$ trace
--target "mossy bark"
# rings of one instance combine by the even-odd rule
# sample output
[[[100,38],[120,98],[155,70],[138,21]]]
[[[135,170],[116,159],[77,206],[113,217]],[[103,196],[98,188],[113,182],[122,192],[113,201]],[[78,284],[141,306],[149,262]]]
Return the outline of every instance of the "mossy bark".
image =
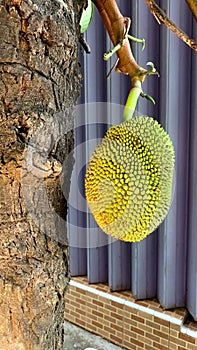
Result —
[[[80,5],[73,0],[66,1],[60,0],[0,0],[0,194],[0,350],[54,350],[63,349],[64,294],[69,281],[68,256],[66,233],[66,199],[62,192],[62,175],[61,168],[65,158],[73,147],[72,127],[74,114],[69,112],[76,103],[79,92],[78,47],[78,28]],[[28,154],[38,158],[30,168]],[[71,169],[65,169],[64,174],[68,184]],[[60,119],[65,125],[64,129],[60,124]],[[55,115],[61,115],[59,122]],[[40,155],[44,149],[45,158]]]

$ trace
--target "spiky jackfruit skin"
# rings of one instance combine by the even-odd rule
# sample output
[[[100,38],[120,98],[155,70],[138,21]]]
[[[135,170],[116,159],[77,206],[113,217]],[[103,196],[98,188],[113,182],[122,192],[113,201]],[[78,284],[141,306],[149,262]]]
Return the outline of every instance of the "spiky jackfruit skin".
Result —
[[[169,136],[155,119],[147,116],[140,116],[112,127],[108,130],[101,143],[97,147],[90,160],[85,177],[86,198],[91,211],[96,221],[103,231],[116,238],[126,241],[133,242],[140,241],[156,229],[165,217],[169,209],[171,201],[173,174],[174,164],[175,158],[173,145]]]

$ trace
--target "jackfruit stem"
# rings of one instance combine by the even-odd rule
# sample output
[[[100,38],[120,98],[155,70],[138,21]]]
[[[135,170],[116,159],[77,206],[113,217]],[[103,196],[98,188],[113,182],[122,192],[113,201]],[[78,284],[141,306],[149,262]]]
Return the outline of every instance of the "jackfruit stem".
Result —
[[[144,38],[142,39],[137,38],[131,35],[127,34],[127,38],[135,42],[143,44],[142,45],[142,52],[145,48],[146,43]]]
[[[110,58],[121,48],[123,44],[123,40],[121,41],[108,52],[104,53],[104,57],[103,57],[105,61],[108,61],[109,59]],[[127,38],[135,42],[143,44],[142,45],[142,51],[144,50],[145,46],[145,39],[140,39],[133,36],[127,34],[126,36],[125,34],[125,39]]]
[[[133,86],[130,91],[125,105],[124,112],[124,120],[126,121],[130,120],[133,116],[137,104],[138,98],[139,98],[141,93],[143,93],[142,88],[142,84],[140,80],[136,80],[133,82]]]
[[[112,55],[114,54],[120,49],[122,45],[120,44],[122,43],[118,43],[113,49],[106,53],[104,53],[104,55],[103,59],[106,61],[108,61],[110,57],[114,56]]]

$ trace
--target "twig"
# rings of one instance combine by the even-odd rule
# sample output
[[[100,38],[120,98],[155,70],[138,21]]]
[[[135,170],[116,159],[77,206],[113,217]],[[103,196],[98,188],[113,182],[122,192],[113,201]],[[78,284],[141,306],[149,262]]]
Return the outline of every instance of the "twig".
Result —
[[[119,59],[116,67],[116,71],[126,74],[130,76],[133,83],[136,79],[142,82],[145,80],[147,70],[139,66],[134,57],[131,49],[127,35],[129,29],[130,23],[130,19],[123,16],[120,11],[115,0],[93,0],[94,3],[98,10],[108,32],[113,45],[117,48],[118,44],[118,50],[115,49],[117,55]]]
[[[186,2],[188,5],[192,13],[196,20],[197,22],[197,1],[195,0],[186,0]]]
[[[161,23],[162,23],[174,33],[175,33],[178,38],[179,38],[184,42],[191,48],[195,51],[197,51],[197,42],[193,39],[190,38],[183,30],[178,27],[169,19],[161,8],[156,4],[154,0],[145,0],[145,1],[151,12],[160,24]]]

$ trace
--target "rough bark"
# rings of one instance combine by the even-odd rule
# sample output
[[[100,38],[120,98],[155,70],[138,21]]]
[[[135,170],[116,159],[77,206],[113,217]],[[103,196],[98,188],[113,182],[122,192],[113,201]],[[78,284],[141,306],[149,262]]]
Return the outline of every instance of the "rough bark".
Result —
[[[72,133],[73,115],[68,108],[74,106],[79,92],[79,77],[77,53],[78,19],[79,5],[72,0],[67,1],[59,0],[0,0],[0,162],[0,350],[54,350],[63,349],[63,332],[64,294],[69,280],[66,232],[66,201],[62,191],[62,181],[61,168],[65,158],[72,148]],[[68,186],[70,169],[65,169],[66,173]]]

